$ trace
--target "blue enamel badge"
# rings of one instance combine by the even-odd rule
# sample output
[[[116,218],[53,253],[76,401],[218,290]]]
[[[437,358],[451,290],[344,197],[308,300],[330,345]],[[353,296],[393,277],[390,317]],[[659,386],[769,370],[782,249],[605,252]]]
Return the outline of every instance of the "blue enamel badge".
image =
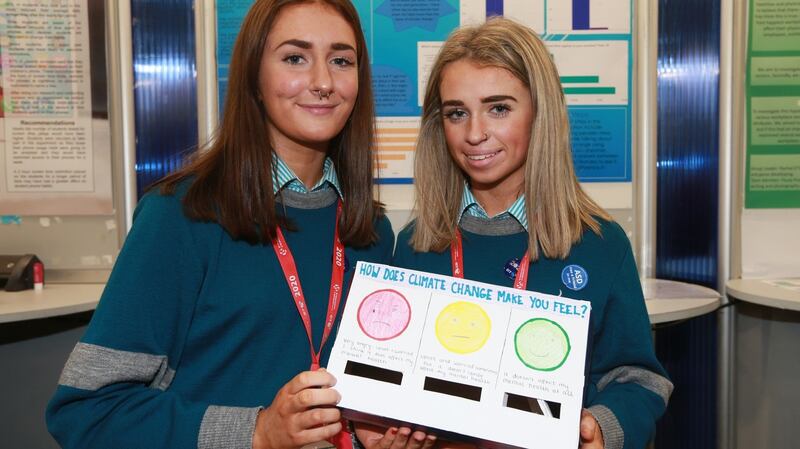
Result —
[[[509,279],[514,280],[520,265],[521,260],[517,257],[509,259],[506,263],[504,267],[504,273]]]
[[[586,270],[582,267],[578,265],[568,265],[562,270],[561,279],[564,285],[570,289],[576,291],[583,289],[588,283],[589,278]]]

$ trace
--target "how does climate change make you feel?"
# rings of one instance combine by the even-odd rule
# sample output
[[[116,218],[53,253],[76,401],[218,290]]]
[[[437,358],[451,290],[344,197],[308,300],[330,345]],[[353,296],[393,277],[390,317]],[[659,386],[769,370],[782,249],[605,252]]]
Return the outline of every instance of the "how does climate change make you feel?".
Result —
[[[409,273],[405,270],[399,270],[367,264],[359,264],[359,273],[373,278],[405,283],[409,285],[436,291],[442,291],[461,296],[502,303],[511,303],[519,305],[525,305],[526,301],[530,308],[555,312],[564,315],[571,315],[584,317],[589,308],[585,305],[578,306],[539,297],[533,292],[525,292],[528,294],[515,294],[505,290],[495,290],[489,286],[455,280],[451,281],[436,276],[413,272]]]

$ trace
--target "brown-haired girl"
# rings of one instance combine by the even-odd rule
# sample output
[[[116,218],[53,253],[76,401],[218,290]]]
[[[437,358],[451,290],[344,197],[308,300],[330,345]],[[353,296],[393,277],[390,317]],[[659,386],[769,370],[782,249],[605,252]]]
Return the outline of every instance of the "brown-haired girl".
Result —
[[[294,448],[330,438],[341,431],[335,380],[324,368],[340,315],[340,306],[357,261],[389,262],[393,245],[392,229],[372,195],[373,104],[367,51],[356,11],[348,0],[289,1],[259,0],[252,6],[243,23],[234,48],[224,112],[216,138],[184,168],[161,181],[158,190],[148,193],[138,205],[133,225],[90,326],[68,360],[47,413],[48,428],[63,447],[130,448]]]

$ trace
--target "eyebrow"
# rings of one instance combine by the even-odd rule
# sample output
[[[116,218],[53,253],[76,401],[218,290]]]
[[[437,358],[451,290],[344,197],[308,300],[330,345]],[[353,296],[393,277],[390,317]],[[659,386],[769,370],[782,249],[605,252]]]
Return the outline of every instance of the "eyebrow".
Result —
[[[354,52],[356,52],[355,47],[354,49],[351,45],[344,43],[335,43],[331,44],[331,49],[339,51],[343,51],[350,50]]]
[[[462,101],[458,100],[448,100],[443,102],[442,102],[441,106],[443,107],[454,106],[463,106],[464,104]]]
[[[505,101],[510,100],[516,102],[518,102],[516,98],[510,95],[496,95],[487,97],[481,99],[481,103],[492,103],[500,101]]]
[[[311,42],[306,41],[298,39],[290,39],[281,43],[275,47],[277,49],[285,45],[289,45],[297,47],[303,49],[311,49],[313,46]],[[346,43],[340,43],[332,43],[330,47],[333,50],[339,51],[350,50],[355,52],[355,49],[350,45]]]
[[[495,103],[495,102],[511,100],[512,101],[517,102],[517,99],[515,97],[508,95],[495,95],[487,97],[481,98],[481,104]],[[441,107],[459,106],[463,106],[464,102],[460,100],[449,100],[442,102]]]

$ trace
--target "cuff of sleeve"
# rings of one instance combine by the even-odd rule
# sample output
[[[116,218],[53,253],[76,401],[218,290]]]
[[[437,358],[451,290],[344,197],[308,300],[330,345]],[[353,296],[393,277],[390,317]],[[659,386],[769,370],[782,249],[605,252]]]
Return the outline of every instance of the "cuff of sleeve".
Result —
[[[212,405],[208,407],[202,419],[198,436],[198,449],[251,449],[257,414],[262,407],[247,408],[239,407],[216,406]]]
[[[348,420],[347,419],[347,423],[348,431],[350,434],[352,441],[353,449],[365,449],[358,438],[357,437],[355,430],[355,428],[352,421]]]
[[[608,407],[601,405],[593,405],[587,409],[594,417],[600,426],[603,435],[604,445],[604,449],[622,449],[624,445],[624,433],[618,420],[614,414]]]

